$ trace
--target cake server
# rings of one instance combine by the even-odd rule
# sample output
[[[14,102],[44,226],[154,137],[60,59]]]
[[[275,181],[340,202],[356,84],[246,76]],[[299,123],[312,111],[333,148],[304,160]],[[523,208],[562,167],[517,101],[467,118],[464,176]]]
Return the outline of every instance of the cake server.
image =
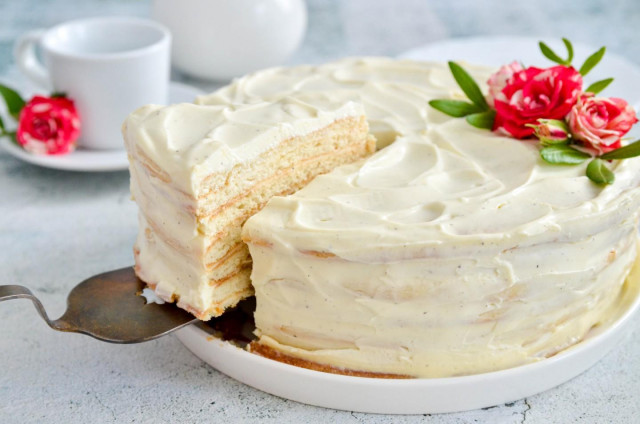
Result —
[[[27,287],[16,285],[0,285],[0,301],[23,298],[32,300],[38,312],[51,328],[59,331],[83,333],[100,340],[115,343],[137,343],[155,339],[197,321],[194,316],[172,304],[147,303],[145,298],[140,294],[145,287],[144,283],[136,277],[132,267],[128,267],[93,276],[82,282],[72,289],[67,300],[67,310],[59,319],[50,320],[42,304]]]

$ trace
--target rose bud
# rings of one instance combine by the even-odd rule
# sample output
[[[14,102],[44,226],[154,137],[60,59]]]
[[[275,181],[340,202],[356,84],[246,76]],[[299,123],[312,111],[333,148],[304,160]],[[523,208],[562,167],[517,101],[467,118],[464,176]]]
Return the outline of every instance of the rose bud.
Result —
[[[16,138],[19,144],[26,150],[31,153],[45,155],[53,155],[69,153],[74,150],[76,141],[80,133],[80,121],[76,110],[73,101],[64,97],[52,97],[34,96],[20,111]]]
[[[619,98],[601,98],[595,97],[591,94],[586,94],[581,96],[576,104],[571,110],[568,117],[569,126],[574,138],[583,142],[586,147],[591,148],[602,154],[621,147],[621,139],[638,120],[634,109],[624,100]]]
[[[556,144],[563,144],[567,142],[570,136],[569,128],[565,122],[557,119],[538,119],[538,125],[530,124],[526,125],[534,129],[534,134],[541,142],[545,146]]]

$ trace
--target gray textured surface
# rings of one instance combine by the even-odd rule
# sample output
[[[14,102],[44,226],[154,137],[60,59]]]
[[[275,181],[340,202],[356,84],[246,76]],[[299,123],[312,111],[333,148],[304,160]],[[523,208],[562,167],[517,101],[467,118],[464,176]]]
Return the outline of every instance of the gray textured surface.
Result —
[[[637,423],[640,416],[640,343],[638,330],[589,371],[556,389],[507,405],[459,414],[396,417],[327,410],[280,399],[242,385],[201,363],[172,336],[140,345],[122,346],[105,344],[83,336],[51,332],[27,300],[0,303],[0,423],[143,422],[257,422],[290,423],[312,422],[429,423]],[[84,174],[50,170],[28,165],[0,151],[0,284],[26,284],[40,296],[51,316],[58,316],[64,309],[66,294],[82,278],[107,270],[132,264],[131,247],[137,230],[135,205],[129,200],[127,172]],[[518,35],[567,36],[573,40],[596,45],[605,44],[613,51],[640,64],[640,46],[637,42],[640,6],[637,0],[559,2],[551,0],[539,1],[412,0],[390,1],[350,0],[310,0],[309,30],[304,44],[290,62],[320,62],[345,55],[368,54],[394,55],[415,46],[450,37],[485,35]],[[0,78],[22,85],[10,58],[14,37],[29,29],[45,26],[76,17],[104,14],[148,15],[148,1],[106,0],[0,0]]]

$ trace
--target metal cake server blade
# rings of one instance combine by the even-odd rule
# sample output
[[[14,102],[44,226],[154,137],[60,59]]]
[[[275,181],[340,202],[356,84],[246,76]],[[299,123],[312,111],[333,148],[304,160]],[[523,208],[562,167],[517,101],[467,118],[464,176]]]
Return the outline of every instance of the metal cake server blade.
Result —
[[[139,295],[145,287],[145,283],[137,278],[131,266],[93,276],[74,287],[68,296],[66,312],[57,320],[50,320],[42,304],[27,287],[16,285],[0,285],[0,301],[21,298],[31,299],[40,315],[53,330],[82,333],[100,340],[115,343],[137,343],[155,339],[194,322],[198,321],[194,316],[170,303],[161,304],[147,303],[144,297]]]

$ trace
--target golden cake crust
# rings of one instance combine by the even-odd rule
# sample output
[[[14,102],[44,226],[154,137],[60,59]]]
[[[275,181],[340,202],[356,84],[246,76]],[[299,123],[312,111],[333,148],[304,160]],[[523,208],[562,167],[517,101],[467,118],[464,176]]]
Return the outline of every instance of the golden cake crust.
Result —
[[[410,379],[415,377],[406,375],[382,373],[345,369],[293,357],[282,353],[268,346],[263,345],[256,341],[248,345],[247,350],[252,353],[256,354],[263,357],[287,364],[316,371],[349,376],[373,378],[394,379]]]

